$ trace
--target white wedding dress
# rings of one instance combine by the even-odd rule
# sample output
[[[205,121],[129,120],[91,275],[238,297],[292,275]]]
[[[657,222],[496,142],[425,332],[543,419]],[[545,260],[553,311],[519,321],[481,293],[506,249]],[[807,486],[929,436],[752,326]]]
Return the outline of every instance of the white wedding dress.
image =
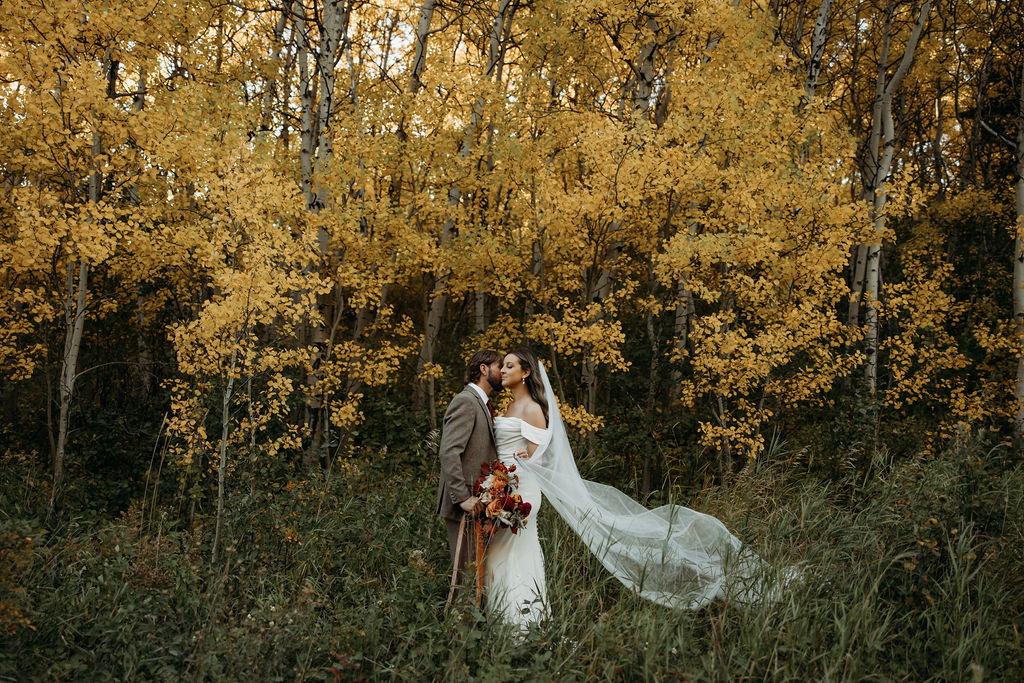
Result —
[[[536,520],[542,504],[542,494],[536,478],[518,466],[515,473],[519,478],[518,494],[532,506],[526,526],[514,535],[505,527],[489,539],[485,553],[484,574],[488,613],[525,631],[547,617],[547,601],[543,554],[540,545]],[[527,446],[527,439],[534,444],[547,443],[549,436],[548,430],[537,428],[519,418],[498,416],[494,421],[497,454],[500,461],[509,466],[518,464],[514,454]]]
[[[533,505],[527,528],[516,536],[505,530],[492,539],[484,564],[490,611],[525,629],[545,617],[547,607],[543,557],[538,541],[536,520],[542,496],[614,577],[642,597],[670,608],[699,609],[718,596],[742,603],[776,601],[787,585],[801,574],[793,566],[776,573],[715,518],[673,503],[649,510],[614,487],[583,479],[579,474],[551,383],[542,364],[538,367],[548,405],[548,430],[537,429],[517,418],[495,418],[496,447],[502,463],[517,465],[521,495]],[[539,446],[528,460],[512,455],[525,445],[527,439]]]

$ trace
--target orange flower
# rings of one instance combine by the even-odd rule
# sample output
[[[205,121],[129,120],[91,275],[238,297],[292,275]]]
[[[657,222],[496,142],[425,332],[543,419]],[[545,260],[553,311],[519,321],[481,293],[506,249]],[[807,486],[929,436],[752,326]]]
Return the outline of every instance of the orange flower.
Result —
[[[487,506],[486,511],[487,516],[491,517],[496,515],[501,512],[502,508],[502,501],[498,499],[495,499]]]
[[[509,481],[507,474],[500,472],[495,472],[493,480],[493,486],[502,489],[508,485]]]
[[[514,502],[518,504],[522,502],[522,498],[519,494],[515,494],[513,498]]]

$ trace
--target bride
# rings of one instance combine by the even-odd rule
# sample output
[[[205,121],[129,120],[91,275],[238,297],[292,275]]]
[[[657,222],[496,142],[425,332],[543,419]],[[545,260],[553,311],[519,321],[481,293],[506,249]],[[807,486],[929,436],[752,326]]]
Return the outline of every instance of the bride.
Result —
[[[547,607],[544,561],[537,531],[536,519],[542,503],[542,495],[537,478],[517,466],[519,481],[518,493],[532,508],[526,526],[515,535],[503,529],[490,538],[485,556],[485,586],[487,590],[489,612],[523,630],[546,617]],[[505,356],[501,369],[501,384],[512,393],[513,400],[504,414],[494,418],[495,442],[498,458],[505,465],[521,465],[521,459],[534,455],[540,446],[548,442],[548,406],[539,376],[534,371],[540,365],[532,352],[521,349]]]
[[[785,570],[779,582],[773,581],[764,563],[748,549],[716,518],[672,503],[649,511],[616,488],[580,478],[552,388],[544,368],[531,351],[522,348],[507,355],[501,367],[502,385],[511,391],[513,399],[505,414],[495,418],[495,433],[498,458],[507,465],[516,464],[520,495],[533,506],[526,527],[516,535],[502,529],[490,539],[485,559],[485,585],[488,597],[488,611],[523,630],[547,617],[547,598],[543,556],[537,533],[537,514],[544,498],[605,566],[619,581],[646,599],[672,608],[698,609],[720,595],[743,603],[776,599],[778,590],[795,577],[793,569]]]

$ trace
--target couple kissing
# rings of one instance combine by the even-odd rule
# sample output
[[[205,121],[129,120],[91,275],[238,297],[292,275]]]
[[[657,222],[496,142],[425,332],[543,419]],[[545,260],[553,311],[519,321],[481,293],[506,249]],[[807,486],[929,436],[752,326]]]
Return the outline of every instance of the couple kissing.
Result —
[[[793,566],[774,571],[714,517],[675,503],[649,510],[615,487],[581,478],[557,401],[543,364],[526,348],[504,355],[492,350],[477,351],[467,363],[464,389],[453,398],[445,413],[439,450],[440,472],[437,512],[446,521],[455,586],[469,561],[465,517],[480,513],[483,504],[473,490],[484,464],[498,462],[518,479],[518,493],[530,506],[530,518],[516,534],[501,530],[489,537],[487,551],[477,563],[489,616],[512,625],[521,635],[549,617],[548,594],[537,520],[542,501],[556,512],[616,579],[642,597],[670,608],[699,609],[720,596],[741,603],[775,601],[800,572]],[[499,386],[511,392],[512,401],[501,416],[491,407],[490,397]]]
[[[488,613],[524,629],[542,620],[546,613],[546,592],[543,555],[537,531],[536,518],[542,504],[542,493],[538,483],[523,463],[529,460],[548,439],[548,401],[539,370],[540,364],[533,352],[524,348],[504,355],[491,349],[478,350],[468,361],[465,375],[466,387],[452,399],[444,416],[439,450],[440,470],[437,512],[445,520],[453,570],[458,575],[469,563],[468,525],[463,522],[466,515],[479,515],[484,506],[473,490],[473,484],[481,474],[481,466],[498,460],[507,467],[518,466],[518,494],[531,506],[531,520],[516,534],[500,531],[490,537],[483,563],[483,581]],[[510,391],[512,400],[503,414],[498,415],[490,401],[491,394],[502,388]]]

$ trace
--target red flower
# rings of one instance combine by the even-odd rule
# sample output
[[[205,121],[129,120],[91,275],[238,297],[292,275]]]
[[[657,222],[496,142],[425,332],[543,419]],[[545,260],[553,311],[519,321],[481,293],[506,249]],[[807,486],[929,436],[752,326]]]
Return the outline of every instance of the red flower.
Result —
[[[513,534],[517,534],[518,528],[515,526],[513,526],[509,528]]]
[[[509,496],[506,496],[503,501],[503,509],[510,512],[514,510],[516,504],[513,498]]]
[[[516,471],[516,465],[512,465],[508,467],[508,472],[511,473]]]
[[[490,464],[486,461],[481,464],[481,470],[484,476],[486,476],[490,474],[491,471]]]
[[[499,462],[496,462],[493,468],[494,470],[507,473],[509,471],[507,467],[503,464]]]
[[[528,516],[532,508],[531,504],[528,502],[524,502],[520,504],[520,512],[524,517]]]

